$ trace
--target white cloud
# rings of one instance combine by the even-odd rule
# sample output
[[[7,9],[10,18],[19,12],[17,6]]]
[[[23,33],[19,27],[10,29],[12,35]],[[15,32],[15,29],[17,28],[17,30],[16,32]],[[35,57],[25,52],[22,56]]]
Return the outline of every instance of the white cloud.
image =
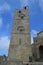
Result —
[[[22,7],[28,5],[28,0],[20,0],[21,6]]]
[[[7,24],[6,29],[7,33],[8,32],[10,25],[11,24]]]
[[[8,37],[9,36],[2,36],[4,37],[0,37],[0,55],[4,55],[4,54],[8,56],[8,52],[9,48],[10,40]]]
[[[39,6],[42,11],[43,11],[43,0],[39,0]]]
[[[10,25],[10,23],[8,23],[7,26],[7,31],[9,29]]]
[[[29,5],[31,5],[31,3],[34,3],[38,0],[20,0],[21,6],[21,7]]]
[[[9,40],[8,36],[3,36],[5,37],[1,37],[0,40],[0,49],[8,49],[9,47],[10,40]]]
[[[21,6],[22,7],[27,5],[31,6],[29,5],[33,6],[31,5],[36,3],[36,6],[38,3],[38,5],[43,12],[43,0],[20,0]]]
[[[33,37],[31,35],[31,44],[33,44]]]
[[[3,13],[5,11],[9,11],[11,8],[9,4],[5,2],[5,4],[4,2],[1,6],[0,4],[0,13]]]
[[[32,30],[31,33],[36,35],[37,33],[37,31],[36,30]]]
[[[36,37],[38,32],[39,31],[33,30],[31,32],[31,43],[33,43],[33,37]]]
[[[2,18],[0,18],[0,29],[2,27],[3,23]]]
[[[31,6],[29,5],[33,6],[31,5],[36,3],[37,6],[37,3],[39,7],[43,12],[43,0],[20,0],[21,6],[22,7],[27,5]]]

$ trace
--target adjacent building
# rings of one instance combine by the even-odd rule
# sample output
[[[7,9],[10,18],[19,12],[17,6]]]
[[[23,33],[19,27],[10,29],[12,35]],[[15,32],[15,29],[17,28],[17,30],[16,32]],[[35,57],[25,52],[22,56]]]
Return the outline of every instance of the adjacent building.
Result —
[[[43,59],[43,31],[42,31],[38,33],[37,32],[37,36],[33,38],[34,42],[32,45],[32,52],[34,59],[40,61],[38,60],[42,61]]]

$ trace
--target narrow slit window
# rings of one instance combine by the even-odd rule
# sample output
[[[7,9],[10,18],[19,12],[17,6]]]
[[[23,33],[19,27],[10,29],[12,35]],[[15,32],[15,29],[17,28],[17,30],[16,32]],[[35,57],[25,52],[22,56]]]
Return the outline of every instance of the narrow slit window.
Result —
[[[19,39],[19,43],[21,46],[21,39]]]

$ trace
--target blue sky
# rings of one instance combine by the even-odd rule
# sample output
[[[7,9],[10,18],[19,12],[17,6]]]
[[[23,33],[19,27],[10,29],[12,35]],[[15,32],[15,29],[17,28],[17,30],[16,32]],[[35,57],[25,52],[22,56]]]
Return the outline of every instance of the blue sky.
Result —
[[[43,0],[0,0],[0,55],[4,55],[4,54],[8,55],[8,51],[10,42],[11,33],[13,20],[14,18],[14,13],[15,9],[19,9],[23,8],[23,7],[28,5],[29,7],[30,23],[30,27],[31,39],[31,44],[33,41],[33,37],[37,35],[36,34],[40,31],[43,30]]]

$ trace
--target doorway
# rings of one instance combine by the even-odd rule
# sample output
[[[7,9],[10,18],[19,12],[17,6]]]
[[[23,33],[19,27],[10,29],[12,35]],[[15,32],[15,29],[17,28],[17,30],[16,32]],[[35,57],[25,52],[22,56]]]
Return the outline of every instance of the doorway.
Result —
[[[43,45],[41,45],[40,47],[39,45],[39,50],[40,58],[43,58]]]

